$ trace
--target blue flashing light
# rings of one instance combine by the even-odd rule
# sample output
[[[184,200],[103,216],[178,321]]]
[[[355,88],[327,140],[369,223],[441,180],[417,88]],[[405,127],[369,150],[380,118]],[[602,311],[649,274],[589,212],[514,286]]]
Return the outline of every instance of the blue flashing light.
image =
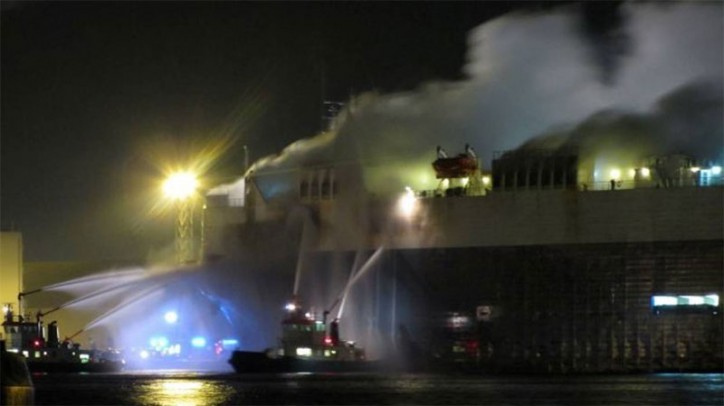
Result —
[[[160,350],[164,349],[169,346],[169,342],[167,338],[162,336],[155,336],[157,337],[152,337],[149,342],[151,347]]]
[[[167,311],[164,316],[164,320],[169,324],[173,324],[177,322],[178,318],[178,314],[174,311]]]
[[[191,339],[191,345],[196,348],[201,348],[205,346],[206,344],[206,340],[204,337],[198,336]]]
[[[237,346],[238,344],[238,340],[234,339],[222,339],[221,342],[222,346],[226,347]]]

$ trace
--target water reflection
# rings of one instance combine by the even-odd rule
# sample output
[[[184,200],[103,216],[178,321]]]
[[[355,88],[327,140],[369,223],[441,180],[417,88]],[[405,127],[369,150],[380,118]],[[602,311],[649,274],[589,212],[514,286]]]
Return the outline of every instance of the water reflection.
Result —
[[[35,405],[211,405],[276,404],[300,405],[313,404],[342,405],[400,404],[502,405],[557,405],[596,406],[605,405],[724,406],[724,374],[672,374],[553,376],[469,376],[361,374],[263,375],[203,374],[186,371],[157,371],[153,373],[133,374],[70,374],[33,376],[35,387]]]
[[[142,388],[139,397],[139,403],[145,404],[164,405],[187,406],[196,406],[217,405],[227,403],[234,393],[233,389],[221,382],[196,379],[161,379],[149,383]]]

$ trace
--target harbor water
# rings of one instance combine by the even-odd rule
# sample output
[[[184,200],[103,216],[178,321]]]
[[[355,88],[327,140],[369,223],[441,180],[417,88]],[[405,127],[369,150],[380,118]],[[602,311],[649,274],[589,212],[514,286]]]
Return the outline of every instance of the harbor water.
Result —
[[[34,375],[36,405],[243,405],[254,404],[304,405],[308,404],[363,405],[377,404],[382,405],[408,404],[415,405],[704,405],[724,405],[724,374],[684,374],[545,376],[453,376],[410,374],[397,375],[377,374],[313,374],[239,375],[231,373],[212,373],[166,370],[107,374]]]

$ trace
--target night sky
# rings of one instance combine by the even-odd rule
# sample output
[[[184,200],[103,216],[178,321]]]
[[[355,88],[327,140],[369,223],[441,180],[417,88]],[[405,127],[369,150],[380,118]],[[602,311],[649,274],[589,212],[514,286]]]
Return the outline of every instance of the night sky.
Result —
[[[220,182],[241,174],[243,145],[248,145],[252,160],[278,151],[290,142],[314,135],[320,128],[320,99],[345,100],[351,95],[371,90],[386,92],[409,90],[429,80],[455,80],[463,77],[468,31],[485,21],[522,6],[518,3],[307,3],[81,2],[2,2],[1,218],[3,229],[23,232],[26,260],[139,260],[172,242],[171,214],[148,215],[148,209],[159,196],[158,184],[170,161],[185,161],[195,150],[224,140],[230,146],[209,171],[209,182]],[[526,3],[525,8],[546,7],[537,3]]]

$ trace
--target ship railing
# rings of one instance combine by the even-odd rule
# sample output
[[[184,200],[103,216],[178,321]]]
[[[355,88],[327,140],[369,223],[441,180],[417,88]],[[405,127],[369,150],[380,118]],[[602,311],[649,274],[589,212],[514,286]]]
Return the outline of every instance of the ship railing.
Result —
[[[690,180],[683,182],[671,182],[666,184],[661,182],[649,181],[642,182],[631,180],[625,180],[617,181],[613,184],[609,181],[602,181],[586,183],[580,183],[579,188],[582,191],[611,191],[637,189],[664,189],[695,188],[718,187],[724,186],[724,179],[716,179],[704,184],[697,184]]]
[[[568,190],[576,190],[582,192],[595,192],[614,191],[638,189],[666,189],[693,188],[720,187],[724,186],[724,179],[717,179],[705,184],[695,184],[691,182],[672,183],[667,185],[651,181],[643,182],[637,182],[633,180],[626,180],[616,181],[613,186],[610,181],[586,182],[579,183],[578,188]],[[566,188],[563,185],[549,186],[524,186],[502,190],[498,190],[489,188],[485,188],[483,194],[471,194],[466,188],[432,189],[420,190],[415,192],[416,197],[424,199],[431,198],[477,197],[484,196],[490,193],[501,193],[518,191],[551,190],[562,190]]]

